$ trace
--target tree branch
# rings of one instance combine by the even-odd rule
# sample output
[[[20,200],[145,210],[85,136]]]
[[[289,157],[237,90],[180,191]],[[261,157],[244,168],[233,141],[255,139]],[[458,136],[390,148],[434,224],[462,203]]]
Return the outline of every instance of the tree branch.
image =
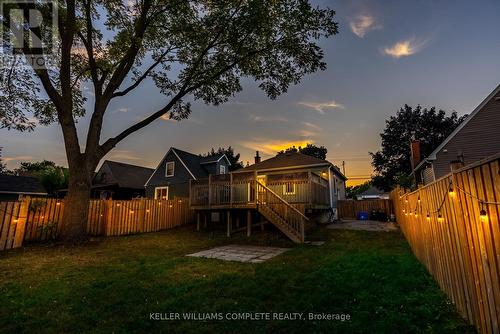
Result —
[[[122,91],[114,93],[111,98],[119,97],[124,96],[134,89],[138,87],[142,81],[146,79],[154,68],[156,68],[170,51],[172,49],[169,49],[163,53],[132,85]]]

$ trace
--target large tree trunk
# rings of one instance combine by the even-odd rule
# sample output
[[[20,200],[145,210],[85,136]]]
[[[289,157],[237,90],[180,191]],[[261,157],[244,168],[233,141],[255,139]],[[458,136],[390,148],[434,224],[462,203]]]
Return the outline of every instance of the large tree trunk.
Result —
[[[78,168],[70,168],[69,185],[68,194],[65,200],[65,205],[63,215],[63,224],[61,234],[61,238],[64,242],[73,243],[78,243],[87,240],[88,238],[86,230],[91,187],[91,178],[83,166]]]

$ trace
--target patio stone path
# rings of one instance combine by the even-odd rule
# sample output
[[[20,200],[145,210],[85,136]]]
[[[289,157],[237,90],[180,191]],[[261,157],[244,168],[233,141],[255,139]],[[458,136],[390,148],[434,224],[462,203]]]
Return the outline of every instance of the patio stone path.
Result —
[[[241,245],[228,245],[226,246],[218,247],[187,255],[188,256],[195,257],[214,258],[222,260],[255,263],[260,263],[272,258],[290,249],[288,248],[269,247],[263,246]]]
[[[361,221],[363,220],[344,220],[327,226],[330,229],[343,229],[354,230],[377,231],[393,231],[398,229],[394,223],[387,222],[383,222],[367,220]]]

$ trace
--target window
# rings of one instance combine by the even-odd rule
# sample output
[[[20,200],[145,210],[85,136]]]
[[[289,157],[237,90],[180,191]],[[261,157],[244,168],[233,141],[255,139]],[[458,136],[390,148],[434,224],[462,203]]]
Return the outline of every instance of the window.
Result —
[[[169,177],[174,176],[174,170],[175,162],[167,162],[166,167],[166,177]]]
[[[220,165],[219,168],[219,174],[226,174],[226,166],[224,165]]]
[[[283,184],[283,193],[286,195],[294,195],[295,193],[295,183],[291,182],[286,182],[288,183]]]
[[[168,187],[156,187],[155,190],[155,199],[160,200],[167,200],[168,198]]]

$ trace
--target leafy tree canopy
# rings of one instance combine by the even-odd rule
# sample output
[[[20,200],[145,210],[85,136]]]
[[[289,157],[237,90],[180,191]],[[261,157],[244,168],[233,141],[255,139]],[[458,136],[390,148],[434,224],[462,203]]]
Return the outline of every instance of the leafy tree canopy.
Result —
[[[419,105],[415,107],[405,105],[393,116],[386,120],[386,126],[384,130],[380,135],[382,140],[382,149],[374,153],[370,152],[372,159],[372,164],[376,173],[372,180],[373,185],[386,191],[391,190],[400,181],[406,184],[402,185],[408,188],[408,176],[412,174],[410,144],[412,139],[420,140],[422,159],[427,156],[460,124],[467,115],[459,118],[454,111],[448,116],[444,110],[436,110],[435,107],[427,108],[423,108]]]
[[[239,169],[243,167],[243,163],[240,160],[240,153],[235,153],[233,148],[229,145],[228,148],[220,147],[216,150],[212,147],[211,151],[204,155],[202,156],[212,156],[220,154],[225,154],[231,164],[231,166],[229,166],[229,170],[232,171]]]
[[[57,166],[53,161],[44,160],[40,162],[21,162],[19,167],[12,172],[16,175],[29,176],[38,178],[46,190],[51,195],[56,195],[58,190],[68,188],[69,171],[66,167]]]
[[[356,199],[356,196],[361,193],[367,190],[372,186],[371,181],[367,181],[363,183],[355,186],[347,186],[346,189],[346,197],[352,199]]]
[[[3,163],[2,156],[2,149],[4,148],[0,147],[0,174],[8,173],[7,172],[7,168],[5,164]]]
[[[277,153],[282,154],[292,152],[299,152],[303,154],[315,157],[319,159],[326,160],[327,151],[326,147],[322,146],[316,146],[312,144],[308,144],[304,147],[300,147],[300,145],[297,149],[295,146],[293,146]]]

